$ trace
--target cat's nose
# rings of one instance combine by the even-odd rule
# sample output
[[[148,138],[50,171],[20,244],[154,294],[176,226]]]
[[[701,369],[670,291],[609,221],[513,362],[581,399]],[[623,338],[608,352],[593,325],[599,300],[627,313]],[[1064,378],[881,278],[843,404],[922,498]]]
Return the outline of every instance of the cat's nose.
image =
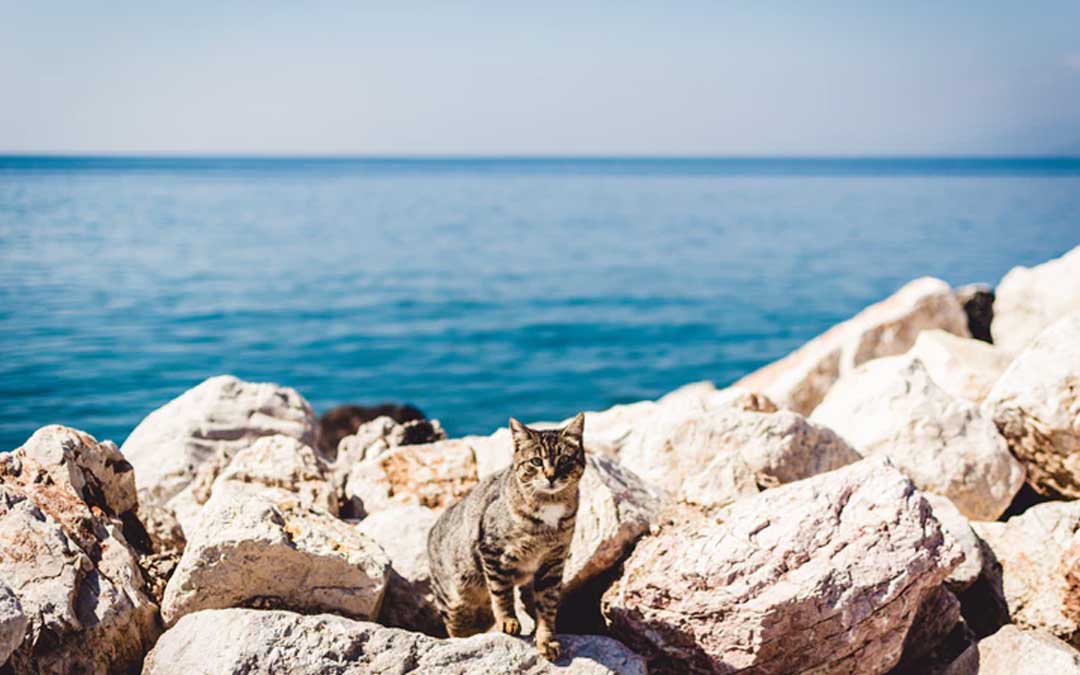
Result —
[[[554,473],[550,474],[545,473],[545,476],[550,486],[554,485],[556,480],[556,476]]]

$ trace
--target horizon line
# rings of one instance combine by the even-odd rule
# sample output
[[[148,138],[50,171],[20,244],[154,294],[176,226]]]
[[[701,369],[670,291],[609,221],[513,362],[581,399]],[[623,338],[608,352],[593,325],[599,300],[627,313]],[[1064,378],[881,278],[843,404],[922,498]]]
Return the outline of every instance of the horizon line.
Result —
[[[593,154],[519,153],[480,154],[436,153],[309,153],[187,152],[153,151],[123,152],[101,151],[85,152],[55,151],[12,151],[0,150],[0,159],[40,158],[59,159],[191,159],[320,160],[416,160],[420,161],[443,160],[469,161],[560,160],[585,161],[596,160],[645,161],[665,160],[696,161],[736,160],[741,161],[783,161],[802,160],[823,161],[940,160],[985,161],[1018,160],[1022,161],[1053,160],[1080,161],[1080,154],[880,154],[861,153],[837,154]]]

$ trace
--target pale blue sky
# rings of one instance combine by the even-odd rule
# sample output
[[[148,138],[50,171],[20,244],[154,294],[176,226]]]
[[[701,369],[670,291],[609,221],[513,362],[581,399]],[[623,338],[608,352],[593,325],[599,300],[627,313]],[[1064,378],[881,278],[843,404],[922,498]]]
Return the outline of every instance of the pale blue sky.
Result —
[[[193,0],[164,11],[147,3],[0,2],[0,152],[121,152],[308,154],[556,154],[683,155],[1080,154],[1080,2],[832,2],[826,3],[660,2],[544,3],[524,10],[511,3],[210,3]]]

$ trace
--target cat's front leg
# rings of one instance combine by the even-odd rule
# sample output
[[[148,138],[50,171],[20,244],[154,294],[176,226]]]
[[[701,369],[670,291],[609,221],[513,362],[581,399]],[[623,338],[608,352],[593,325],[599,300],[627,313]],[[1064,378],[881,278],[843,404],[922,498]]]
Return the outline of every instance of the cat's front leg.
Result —
[[[555,553],[539,567],[533,578],[533,592],[535,597],[537,626],[535,633],[535,641],[537,649],[544,658],[554,661],[559,658],[561,651],[559,643],[555,636],[557,614],[561,599],[563,570],[566,554],[564,550]]]
[[[498,553],[487,555],[482,552],[481,559],[487,588],[491,598],[492,608],[496,627],[502,632],[512,635],[519,635],[521,631],[521,625],[516,616],[514,605],[514,586],[512,574],[506,567]]]

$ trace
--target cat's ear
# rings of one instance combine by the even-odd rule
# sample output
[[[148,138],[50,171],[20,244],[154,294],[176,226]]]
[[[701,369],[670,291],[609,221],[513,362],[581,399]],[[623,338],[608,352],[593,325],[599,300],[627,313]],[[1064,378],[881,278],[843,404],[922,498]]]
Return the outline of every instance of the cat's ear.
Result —
[[[515,450],[522,448],[529,442],[532,436],[531,431],[528,427],[512,416],[509,420],[509,427],[511,431]]]
[[[561,431],[562,436],[572,438],[577,441],[578,446],[583,447],[582,443],[585,419],[585,412],[580,412]]]

